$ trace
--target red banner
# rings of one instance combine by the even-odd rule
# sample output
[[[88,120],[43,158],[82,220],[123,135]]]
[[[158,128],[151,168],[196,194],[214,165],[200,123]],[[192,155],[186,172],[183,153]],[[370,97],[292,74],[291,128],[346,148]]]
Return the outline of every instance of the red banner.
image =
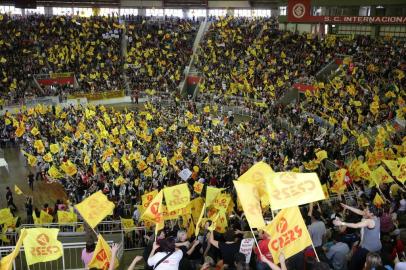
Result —
[[[296,84],[293,84],[293,88],[294,88],[301,92],[311,91],[311,92],[317,89],[312,85],[307,85],[298,83],[294,83]]]
[[[291,22],[306,22],[310,20],[312,16],[311,14],[310,1],[311,0],[289,0],[288,3],[288,21]]]
[[[60,77],[62,78],[58,78],[42,79],[37,79],[38,83],[41,85],[65,85],[69,84],[73,85],[74,83],[74,77]]]
[[[398,16],[383,16],[379,17],[375,16],[374,17],[368,16],[313,16],[311,13],[311,5],[310,0],[288,0],[288,11],[287,16],[288,18],[288,22],[311,23],[326,23],[349,24],[389,24],[406,25],[406,17]]]
[[[316,22],[333,23],[364,24],[406,24],[406,17],[392,16],[375,17],[363,16],[315,16],[311,17],[314,18]]]

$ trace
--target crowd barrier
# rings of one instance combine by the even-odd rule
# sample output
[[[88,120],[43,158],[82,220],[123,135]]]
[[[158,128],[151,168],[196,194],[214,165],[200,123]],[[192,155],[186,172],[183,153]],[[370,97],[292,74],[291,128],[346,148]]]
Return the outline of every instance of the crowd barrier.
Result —
[[[119,241],[123,243],[123,249],[126,250],[142,249],[145,245],[145,238],[147,231],[145,227],[139,226],[132,228],[128,230],[122,227],[121,221],[117,220],[118,221],[104,221],[98,224],[95,230],[98,234],[114,236],[122,240]],[[74,237],[83,234],[83,230],[84,222],[75,222],[77,223],[64,224],[54,223],[37,225],[33,224],[22,224],[20,228],[35,228],[39,227],[48,228],[56,228],[60,230],[60,234],[66,237]],[[18,239],[18,234],[15,232],[7,232],[5,235],[9,241],[8,243],[2,242],[1,243],[0,247],[5,246],[11,246],[15,245]]]
[[[19,256],[14,260],[12,269],[16,270],[73,270],[84,269],[84,267],[81,257],[82,250],[86,247],[86,242],[74,242],[72,243],[62,243],[63,249],[63,256],[57,260],[48,262],[39,263],[29,266],[27,265],[25,256],[24,247],[20,248]],[[5,247],[0,247],[0,257],[4,257],[14,250],[14,246],[9,246]],[[123,250],[122,245],[118,252],[118,258],[120,259],[123,254]],[[107,243],[111,245],[114,242],[107,240]]]

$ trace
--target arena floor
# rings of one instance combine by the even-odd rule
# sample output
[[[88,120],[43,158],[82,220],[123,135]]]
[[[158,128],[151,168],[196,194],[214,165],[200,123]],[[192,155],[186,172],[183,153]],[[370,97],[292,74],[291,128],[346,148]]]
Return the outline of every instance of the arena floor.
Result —
[[[43,181],[34,181],[34,191],[31,191],[28,184],[28,177],[29,171],[25,163],[25,158],[18,148],[4,148],[4,157],[8,163],[9,173],[3,166],[0,170],[0,208],[4,208],[8,206],[5,198],[6,188],[8,186],[12,189],[14,201],[18,209],[17,214],[22,217],[24,223],[26,218],[24,204],[26,196],[33,196],[34,204],[38,208],[42,207],[44,203],[48,203],[52,208],[57,199],[66,199],[66,195],[62,186],[57,183],[51,183],[49,184]],[[17,195],[14,191],[14,185],[17,185],[25,195]]]

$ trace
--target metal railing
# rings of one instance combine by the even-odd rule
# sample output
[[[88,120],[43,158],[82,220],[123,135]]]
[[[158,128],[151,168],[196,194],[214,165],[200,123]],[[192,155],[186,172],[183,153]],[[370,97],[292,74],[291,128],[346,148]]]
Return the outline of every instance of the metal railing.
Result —
[[[121,221],[103,221],[95,227],[95,231],[104,235],[109,235],[119,237],[124,244],[122,249],[127,250],[142,249],[145,245],[144,239],[147,231],[146,227],[140,226],[135,227],[128,230],[123,227]],[[85,234],[83,231],[84,222],[78,222],[74,223],[64,224],[55,223],[43,224],[39,225],[31,224],[22,224],[20,228],[35,228],[39,227],[46,228],[56,228],[60,230],[60,235],[64,237],[73,237],[82,236]],[[18,235],[16,231],[12,232],[8,232],[5,234],[9,242],[1,242],[0,247],[3,246],[15,245],[18,239]]]
[[[39,263],[29,266],[27,265],[25,256],[24,247],[21,247],[18,257],[14,261],[12,270],[64,270],[85,269],[82,261],[81,256],[82,251],[86,246],[86,242],[74,242],[72,243],[62,243],[63,249],[63,256],[57,260],[46,262]],[[3,257],[7,255],[14,250],[15,246],[7,246],[5,247],[0,247],[0,256]],[[123,246],[124,245],[120,245],[120,248],[117,254],[118,259],[121,259],[124,251]],[[109,240],[105,241],[110,245],[114,243],[114,241]]]

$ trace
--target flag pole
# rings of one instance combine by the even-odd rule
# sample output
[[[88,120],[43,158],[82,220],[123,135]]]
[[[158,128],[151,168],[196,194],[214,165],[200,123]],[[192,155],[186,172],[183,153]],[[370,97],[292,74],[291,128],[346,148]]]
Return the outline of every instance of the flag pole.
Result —
[[[263,255],[260,249],[254,233],[251,227],[250,228],[251,232],[253,236],[255,243],[262,258]]]
[[[314,246],[313,242],[312,240],[312,244],[311,244],[316,257],[317,261],[320,262],[317,252]]]

